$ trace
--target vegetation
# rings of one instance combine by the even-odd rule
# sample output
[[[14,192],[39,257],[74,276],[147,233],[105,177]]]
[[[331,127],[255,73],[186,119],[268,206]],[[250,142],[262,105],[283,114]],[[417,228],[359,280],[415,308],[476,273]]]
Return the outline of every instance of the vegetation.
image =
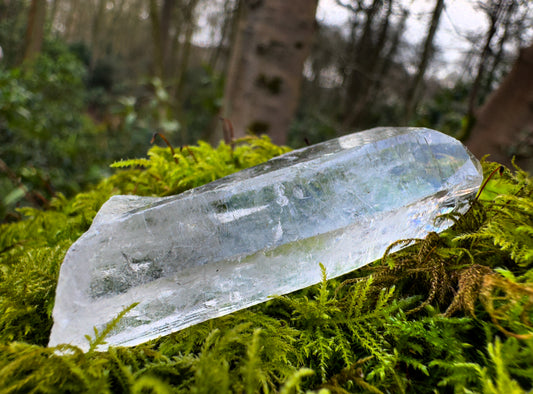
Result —
[[[242,139],[233,147],[222,142],[216,149],[204,143],[179,149],[151,147],[147,158],[116,162],[113,166],[124,168],[72,199],[58,195],[51,200],[49,209],[21,208],[24,220],[0,225],[0,393],[46,392],[274,392],[291,393],[309,390],[316,392],[425,392],[452,389],[457,392],[518,393],[533,389],[533,329],[531,322],[533,308],[533,214],[531,177],[518,169],[513,173],[494,163],[482,163],[489,182],[464,216],[454,218],[455,226],[439,235],[434,234],[345,277],[328,280],[324,267],[322,283],[218,319],[211,320],[133,348],[111,348],[106,353],[92,350],[105,339],[106,329],[91,339],[91,351],[84,353],[72,346],[45,348],[51,327],[51,314],[60,264],[68,247],[87,229],[100,206],[113,194],[167,195],[177,193],[250,166],[287,151],[263,138]]]
[[[111,348],[106,352],[94,351],[117,321],[93,334],[87,354],[72,346],[47,347],[59,268],[70,245],[87,230],[100,207],[113,194],[163,196],[179,193],[264,161],[290,149],[272,144],[268,137],[248,137],[235,141],[232,136],[245,135],[244,126],[233,131],[229,119],[220,120],[228,81],[246,77],[248,72],[230,72],[231,54],[237,48],[248,5],[266,11],[265,2],[186,0],[0,1],[0,393],[83,392],[167,393],[174,392],[386,393],[395,392],[521,393],[533,390],[533,212],[531,176],[517,168],[513,172],[495,163],[483,162],[487,184],[464,216],[451,216],[455,226],[438,235],[433,233],[422,240],[399,240],[408,247],[341,278],[330,279],[322,266],[323,280],[319,284],[230,315],[214,319],[133,348]],[[435,10],[427,15],[428,35],[415,44],[406,33],[412,10],[398,1],[335,1],[350,14],[345,29],[318,22],[299,101],[268,114],[281,119],[282,112],[298,108],[287,139],[294,148],[337,136],[342,132],[389,124],[403,124],[436,128],[463,140],[484,123],[474,117],[474,111],[509,71],[519,47],[531,46],[531,1],[479,1],[476,6],[488,19],[487,31],[468,32],[465,26],[454,26],[460,37],[468,35],[471,45],[462,76],[444,81],[429,72],[440,52],[434,39],[444,1],[434,0]],[[514,145],[506,148],[530,167],[531,133],[518,123],[516,132],[506,123],[491,122],[498,134],[510,137]],[[503,98],[505,117],[527,106],[530,72],[520,83]],[[287,60],[309,43],[298,40],[283,57],[269,53],[285,46],[276,38],[243,53]],[[209,49],[195,45],[193,37],[204,9],[218,9],[207,17],[214,32]],[[260,76],[249,80],[270,94],[284,91],[280,76],[253,69]],[[253,129],[267,130],[269,117],[255,121]],[[226,140],[215,148],[200,140],[219,141],[222,128]],[[145,158],[120,160],[144,155],[151,136],[153,145]],[[523,56],[513,63],[528,67]],[[257,107],[261,100],[245,99]]]
[[[96,127],[83,112],[85,105],[83,80],[85,71],[82,64],[61,44],[50,46],[47,54],[39,57],[32,68],[14,68],[10,70],[0,70],[0,156],[12,174],[11,181],[6,178],[0,179],[0,186],[5,193],[0,201],[0,217],[4,216],[18,201],[25,197],[36,201],[41,205],[46,205],[54,187],[71,195],[77,192],[88,183],[97,181],[100,177],[99,164],[101,165],[104,157],[96,152],[104,151],[97,140],[103,130]]]
[[[220,115],[232,120],[234,136],[268,132],[273,141],[298,147],[336,137],[344,133],[384,125],[411,125],[435,128],[465,141],[477,156],[491,151],[492,158],[509,166],[506,160],[514,154],[521,167],[531,172],[531,134],[527,125],[530,81],[527,56],[522,62],[526,75],[516,75],[517,84],[493,106],[500,111],[484,110],[493,117],[502,111],[504,118],[475,119],[474,111],[520,61],[515,55],[531,41],[532,2],[519,1],[479,1],[472,7],[486,17],[487,30],[455,25],[454,30],[468,48],[460,74],[436,78],[436,61],[447,63],[448,57],[435,38],[445,1],[433,0],[434,10],[420,15],[398,0],[350,2],[335,0],[337,10],[347,17],[344,26],[329,26],[327,20],[313,22],[316,1],[286,2],[268,8],[262,1],[256,11],[266,23],[249,28],[241,28],[257,22],[245,8],[256,6],[242,0],[98,0],[82,1],[0,0],[0,223],[21,219],[15,207],[47,207],[57,191],[69,198],[111,174],[107,164],[122,158],[141,157],[153,132],[163,132],[176,147],[202,140],[215,144],[222,138]],[[426,37],[411,37],[406,33],[414,18],[428,26]],[[299,7],[308,11],[301,23],[294,19],[305,15],[276,7]],[[240,65],[262,65],[256,70],[232,69]],[[257,30],[256,44],[244,35]],[[211,36],[199,47],[198,36]],[[231,113],[231,108],[241,108],[242,114]],[[303,59],[307,53],[306,70],[302,72]],[[303,27],[296,37],[293,26]],[[300,79],[302,95],[296,94]]]

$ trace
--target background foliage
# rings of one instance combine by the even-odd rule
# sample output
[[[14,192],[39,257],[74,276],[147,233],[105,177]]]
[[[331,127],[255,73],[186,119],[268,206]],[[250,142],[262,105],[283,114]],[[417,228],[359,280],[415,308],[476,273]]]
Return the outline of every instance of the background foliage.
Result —
[[[0,67],[0,169],[0,222],[21,218],[13,208],[21,206],[48,207],[51,199],[58,191],[69,198],[111,173],[106,164],[122,157],[133,157],[142,155],[155,131],[163,132],[173,140],[186,140],[184,125],[177,122],[169,101],[169,94],[158,78],[150,79],[142,87],[141,97],[123,95],[124,90],[118,87],[115,93],[105,91],[95,72],[89,71],[83,45],[67,46],[59,40],[46,41],[42,54],[31,63],[9,69]],[[221,79],[217,77],[207,68],[200,68],[190,72],[188,89],[195,89],[196,93],[183,102],[187,123],[200,131],[197,136],[211,124],[213,114],[219,110],[222,91]]]
[[[31,185],[30,188],[43,196],[40,202],[46,205],[46,199],[53,193],[52,186],[71,194],[80,191],[80,187],[99,178],[99,169],[93,166],[101,162],[103,155],[97,153],[102,151],[97,138],[100,131],[83,112],[85,106],[83,81],[85,70],[80,62],[63,47],[59,45],[49,48],[49,55],[43,55],[36,60],[35,67],[27,68],[0,69],[0,156],[15,174],[21,184]],[[3,192],[0,207],[0,216],[4,216],[7,210],[24,197],[23,191],[3,176],[0,180]]]
[[[0,226],[0,393],[40,392],[274,392],[291,393],[312,390],[316,392],[424,392],[450,389],[457,392],[518,393],[533,389],[533,329],[531,325],[533,297],[532,244],[533,219],[531,178],[519,169],[514,174],[494,163],[483,163],[485,175],[494,174],[467,214],[456,218],[456,225],[439,236],[432,234],[410,247],[341,278],[328,280],[324,267],[322,283],[236,313],[206,322],[134,348],[111,348],[106,352],[84,352],[72,347],[45,348],[52,322],[50,318],[60,264],[69,246],[87,229],[100,206],[113,194],[165,195],[180,192],[260,162],[288,150],[271,144],[267,138],[249,138],[232,147],[222,143],[215,149],[204,143],[179,149],[152,147],[145,158],[118,162],[113,166],[122,168],[87,191],[70,198],[55,196],[47,210],[21,208],[24,220]],[[105,337],[94,337],[93,343],[105,342]]]
[[[248,13],[242,12],[249,4],[243,0],[22,0],[18,1],[0,0],[0,223],[20,219],[15,207],[47,207],[58,191],[69,198],[110,174],[107,164],[117,159],[143,156],[153,132],[163,132],[175,147],[194,143],[200,139],[216,145],[222,137],[221,113],[227,114],[228,98],[223,97],[239,26]],[[319,12],[311,53],[304,66],[300,100],[283,108],[299,108],[286,138],[290,146],[296,148],[358,130],[385,125],[415,125],[437,129],[464,140],[474,125],[474,112],[510,71],[519,49],[531,42],[533,3],[522,0],[502,1],[479,1],[470,8],[484,23],[478,20],[478,26],[462,26],[436,7],[445,0],[428,1],[422,13],[402,0],[348,2],[337,0],[322,10],[334,9],[345,18],[342,25],[331,25],[328,18],[322,20]],[[499,126],[496,135],[513,142],[501,152],[514,156],[523,168],[531,170],[532,134],[526,121],[516,131],[507,124]],[[448,46],[438,38],[447,34],[443,18],[453,25],[458,44],[464,45],[464,57],[457,59],[450,56]],[[424,26],[429,33],[414,37],[411,33],[413,25]],[[528,93],[513,92],[512,97],[529,97]],[[236,128],[235,135],[245,135],[244,127]],[[430,34],[432,25],[440,32],[436,37]],[[446,4],[450,15],[457,3]],[[233,78],[243,78],[249,73],[234,73]],[[519,87],[529,87],[523,77]],[[281,110],[275,110],[271,117],[279,117]],[[523,115],[508,115],[521,120]]]

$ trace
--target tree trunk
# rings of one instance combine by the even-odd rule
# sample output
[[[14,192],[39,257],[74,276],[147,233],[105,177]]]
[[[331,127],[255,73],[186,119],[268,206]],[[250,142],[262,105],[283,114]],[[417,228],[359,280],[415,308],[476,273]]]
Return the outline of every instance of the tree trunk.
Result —
[[[309,54],[315,25],[315,14],[318,0],[248,0],[243,2],[243,16],[240,22],[236,41],[233,48],[224,97],[225,101],[224,114],[233,123],[236,137],[243,137],[248,130],[257,133],[268,133],[276,144],[286,144],[288,130],[298,104],[304,62]]]
[[[461,140],[468,139],[476,122],[475,113],[478,103],[480,90],[485,72],[485,68],[487,67],[492,50],[491,47],[492,41],[495,36],[504,13],[506,13],[512,3],[505,0],[498,0],[498,1],[491,3],[487,10],[487,12],[489,19],[489,28],[486,34],[484,46],[479,58],[479,61],[475,78],[469,95],[466,119],[467,120],[461,131],[460,138]]]
[[[68,41],[69,40],[71,40],[74,36],[74,28],[76,16],[76,9],[78,5],[78,1],[72,0],[69,3],[68,13],[65,19],[65,28],[64,39]]]
[[[356,40],[355,35],[355,26],[352,26],[352,42],[355,44],[352,50],[352,58],[348,70],[348,74],[346,84],[346,93],[344,97],[343,109],[344,117],[343,125],[346,129],[352,126],[358,114],[355,114],[354,108],[361,105],[362,97],[373,77],[372,71],[369,67],[368,59],[376,48],[373,44],[373,27],[375,24],[375,19],[383,5],[383,0],[373,0],[372,4],[368,7],[361,10],[365,13],[365,23],[360,37]],[[354,11],[359,12],[357,7]]]
[[[492,40],[497,30],[500,19],[500,13],[502,12],[503,0],[501,0],[494,5],[494,11],[489,15],[490,23],[485,39],[485,43],[481,54],[475,80],[474,81],[469,97],[468,106],[468,115],[471,116],[473,115],[477,106],[476,101],[478,97],[479,88],[481,84],[484,72],[489,55],[491,51],[491,46]]]
[[[531,152],[526,152],[530,157],[520,157],[519,152],[510,150],[512,146],[521,149],[533,149],[533,109],[533,101],[533,44],[527,48],[521,50],[519,56],[510,72],[502,82],[496,91],[491,94],[484,105],[477,112],[477,119],[470,136],[467,145],[474,155],[481,157],[486,154],[491,154],[490,159],[509,166],[512,154],[517,154],[517,163],[529,170],[533,169],[533,164],[531,157]]]
[[[154,51],[154,72],[156,76],[162,80],[163,78],[163,50],[160,33],[161,33],[161,27],[159,15],[159,11],[157,3],[157,0],[150,0],[150,16],[152,31],[152,39]]]
[[[176,87],[176,100],[181,101],[185,80],[186,73],[188,68],[192,42],[192,38],[196,24],[196,9],[199,0],[190,0],[188,4],[183,11],[183,17],[185,25],[185,39],[182,47],[180,60],[178,68],[178,75]]]
[[[487,94],[492,91],[492,85],[495,79],[495,74],[499,67],[504,55],[505,44],[507,43],[509,36],[509,31],[512,23],[512,19],[509,15],[509,17],[505,18],[503,33],[499,41],[498,46],[498,50],[494,55],[490,69],[487,73],[486,82],[485,81],[483,92]],[[509,9],[509,14],[512,12],[512,8]],[[510,6],[513,7],[513,5]]]
[[[176,6],[176,0],[165,0],[161,9],[160,24],[160,37],[161,45],[162,71],[163,77],[167,77],[170,71],[169,68],[170,68],[169,59],[171,43],[170,34],[170,29],[172,18],[173,12]]]
[[[212,52],[209,59],[209,65],[211,68],[216,70],[218,65],[219,60],[222,54],[224,54],[224,64],[219,68],[222,70],[227,72],[227,60],[228,56],[226,56],[227,48],[231,48],[231,44],[235,35],[235,28],[238,23],[239,15],[239,9],[241,0],[237,0],[233,1],[226,1],[224,7],[224,20],[220,32],[220,38],[218,44]]]
[[[382,61],[379,65],[377,75],[377,80],[371,97],[369,102],[375,101],[375,99],[379,93],[384,80],[386,76],[391,68],[396,57],[397,52],[399,48],[400,40],[403,35],[405,30],[406,22],[409,16],[409,12],[408,9],[402,9],[401,14],[400,20],[392,36],[389,49],[382,59]]]
[[[51,6],[50,15],[49,13],[50,24],[50,28],[52,31],[57,16],[57,12],[59,8],[61,0],[53,0]]]
[[[183,51],[181,40],[182,30],[185,24],[183,18],[183,8],[180,1],[179,8],[179,12],[176,12],[173,19],[172,24],[174,26],[174,30],[172,36],[168,39],[170,39],[170,52],[168,56],[169,58],[169,75],[173,80],[177,80],[179,73],[179,61],[182,55],[182,49]],[[175,82],[171,86],[172,97],[176,95],[177,85]]]
[[[46,14],[46,0],[32,0],[29,11],[27,29],[25,39],[25,48],[23,61],[25,62],[33,59],[40,53],[44,37],[44,29]]]
[[[105,22],[106,2],[105,0],[99,0],[97,5],[96,12],[93,17],[91,29],[91,56],[89,68],[92,72],[94,70],[96,65],[101,58],[102,46],[102,42],[101,38],[104,31]]]
[[[368,107],[371,98],[376,88],[380,87],[382,75],[378,74],[381,68],[382,58],[382,51],[389,37],[389,31],[390,19],[392,12],[392,0],[388,0],[386,7],[386,11],[382,21],[375,45],[371,45],[371,38],[368,33],[365,39],[368,45],[366,51],[361,50],[358,55],[363,59],[360,63],[367,72],[358,89],[358,100],[349,112],[347,112],[343,125],[348,128],[357,124],[360,118],[364,113]]]
[[[419,93],[423,83],[426,70],[433,56],[434,49],[433,42],[437,30],[444,5],[444,0],[437,0],[433,13],[428,33],[425,40],[423,50],[418,67],[418,69],[412,84],[409,89],[407,94],[404,118],[404,123],[407,124],[412,118],[415,112],[416,107],[418,103]]]

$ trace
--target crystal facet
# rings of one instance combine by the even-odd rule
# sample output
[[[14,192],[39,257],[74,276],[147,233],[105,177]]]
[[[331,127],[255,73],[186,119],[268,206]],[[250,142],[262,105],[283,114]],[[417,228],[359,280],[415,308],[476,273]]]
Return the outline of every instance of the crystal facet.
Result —
[[[54,322],[49,346],[67,342],[87,350],[88,343],[84,335],[93,335],[93,327],[101,330],[123,310],[134,302],[140,303],[126,315],[106,338],[108,345],[135,345],[184,328],[267,300],[270,296],[288,293],[320,282],[320,261],[326,268],[328,277],[339,276],[380,258],[389,244],[399,239],[422,238],[430,231],[443,231],[451,221],[435,220],[439,215],[453,211],[464,213],[483,180],[480,164],[459,141],[433,130],[413,128],[378,128],[353,134],[285,154],[262,164],[176,196],[161,198],[114,196],[103,205],[90,228],[69,250],[61,268],[53,314]]]

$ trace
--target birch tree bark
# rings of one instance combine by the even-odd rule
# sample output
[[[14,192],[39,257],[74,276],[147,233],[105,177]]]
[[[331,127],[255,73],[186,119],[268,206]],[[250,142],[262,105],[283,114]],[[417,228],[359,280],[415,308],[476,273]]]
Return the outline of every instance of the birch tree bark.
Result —
[[[275,143],[282,144],[286,142],[290,124],[298,104],[304,62],[309,54],[315,25],[315,16],[318,0],[245,0],[242,6],[243,15],[240,21],[236,40],[232,53],[224,97],[224,115],[233,123],[236,137],[244,136],[247,131],[269,134]]]

